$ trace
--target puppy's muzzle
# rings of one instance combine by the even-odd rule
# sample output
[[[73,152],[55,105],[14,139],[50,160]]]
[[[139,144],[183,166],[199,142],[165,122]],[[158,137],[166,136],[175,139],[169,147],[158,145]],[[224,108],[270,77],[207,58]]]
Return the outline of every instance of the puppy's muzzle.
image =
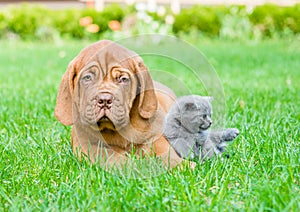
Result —
[[[100,109],[110,109],[112,107],[113,103],[113,97],[110,93],[104,92],[106,93],[101,93],[100,92],[98,101],[97,105],[98,105]]]

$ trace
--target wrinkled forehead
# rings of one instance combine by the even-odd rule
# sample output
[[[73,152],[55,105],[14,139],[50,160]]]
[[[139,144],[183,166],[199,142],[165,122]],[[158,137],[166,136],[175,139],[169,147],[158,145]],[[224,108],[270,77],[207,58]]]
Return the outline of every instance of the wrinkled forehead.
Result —
[[[112,42],[104,46],[99,46],[98,48],[92,45],[93,46],[88,47],[81,52],[78,56],[79,61],[77,61],[78,67],[76,68],[78,72],[92,65],[97,65],[99,70],[102,72],[103,76],[107,75],[109,71],[116,67],[125,68],[129,70],[134,71],[135,62],[134,62],[138,55],[134,52],[118,44]]]
[[[97,52],[92,60],[92,61],[96,61],[99,65],[102,72],[104,72],[103,74],[105,75],[113,68],[117,67],[129,69],[129,70],[134,71],[134,60],[137,56],[137,54],[125,48],[115,44],[111,46],[111,45],[104,48]]]

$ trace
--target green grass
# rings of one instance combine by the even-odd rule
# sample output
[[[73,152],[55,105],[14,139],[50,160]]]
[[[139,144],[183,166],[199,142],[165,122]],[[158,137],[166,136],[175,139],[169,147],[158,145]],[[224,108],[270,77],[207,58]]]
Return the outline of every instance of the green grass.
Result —
[[[153,178],[129,178],[105,172],[97,165],[92,165],[86,162],[79,162],[73,155],[69,144],[70,128],[63,126],[55,119],[53,114],[57,89],[61,78],[69,62],[87,42],[67,42],[57,45],[44,43],[0,42],[0,206],[0,210],[17,211],[23,210],[32,211],[92,211],[131,210],[146,211],[230,211],[234,210],[255,211],[300,211],[300,109],[300,41],[278,40],[255,43],[246,43],[205,40],[194,44],[204,52],[210,62],[214,65],[224,89],[226,104],[226,126],[240,128],[241,134],[227,150],[231,155],[229,160],[214,159],[198,166],[192,171],[185,167],[177,168],[161,174],[153,173]],[[160,67],[174,73],[185,82],[192,92],[201,93],[198,85],[188,78],[184,71],[178,72],[182,67],[177,64],[162,63]],[[144,59],[150,67],[156,67],[158,62],[149,57]],[[58,56],[64,50],[65,57]],[[180,93],[180,89],[175,90]]]

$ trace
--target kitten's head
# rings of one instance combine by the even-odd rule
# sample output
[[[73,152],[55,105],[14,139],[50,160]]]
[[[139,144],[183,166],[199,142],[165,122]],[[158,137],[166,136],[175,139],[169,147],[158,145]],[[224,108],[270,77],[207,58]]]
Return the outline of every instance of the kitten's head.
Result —
[[[184,128],[185,128],[192,133],[195,133],[200,132],[206,130],[211,126],[212,122],[211,120],[212,110],[211,101],[214,99],[211,97],[206,97],[195,95],[191,95],[189,96],[185,96],[178,99],[175,104],[177,104],[177,109],[180,114],[177,117],[177,121],[179,121]]]

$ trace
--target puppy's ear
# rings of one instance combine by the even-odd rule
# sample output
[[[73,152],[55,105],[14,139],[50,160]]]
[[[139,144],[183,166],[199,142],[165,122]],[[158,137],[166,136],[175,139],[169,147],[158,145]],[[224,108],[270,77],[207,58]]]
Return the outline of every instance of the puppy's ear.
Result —
[[[68,126],[73,124],[72,111],[72,103],[74,87],[74,81],[75,73],[73,64],[72,61],[69,65],[67,70],[63,76],[62,79],[58,92],[56,103],[55,111],[55,115],[58,120],[63,124]]]
[[[137,74],[137,75],[139,82],[139,99],[138,110],[141,117],[147,119],[151,118],[154,114],[157,109],[158,106],[156,94],[155,94],[153,82],[149,72],[147,68],[141,58],[137,57],[139,58],[135,58],[135,63]]]

